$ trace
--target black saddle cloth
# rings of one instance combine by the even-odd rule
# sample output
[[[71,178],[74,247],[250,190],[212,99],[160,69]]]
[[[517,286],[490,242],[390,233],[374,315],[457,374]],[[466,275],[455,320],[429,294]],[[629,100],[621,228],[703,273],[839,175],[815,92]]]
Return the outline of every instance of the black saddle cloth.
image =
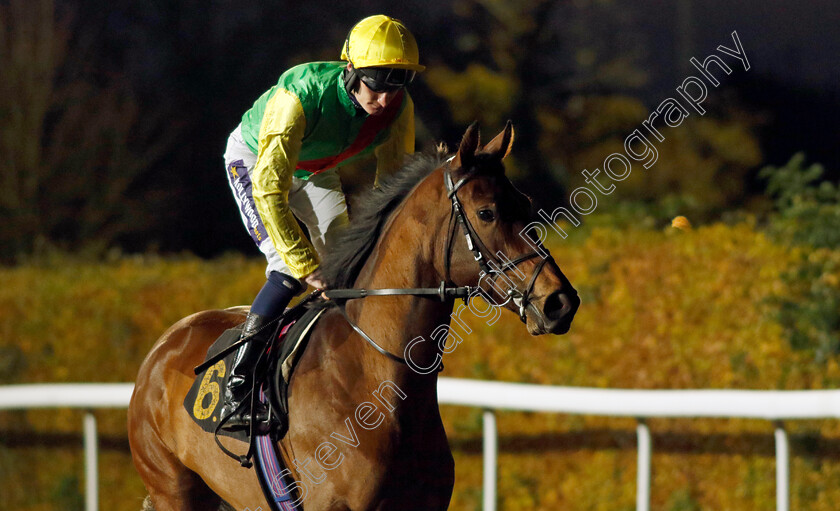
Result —
[[[256,389],[263,388],[267,397],[269,412],[269,424],[275,436],[282,439],[288,426],[288,380],[283,378],[281,367],[285,364],[289,369],[289,379],[308,343],[308,334],[310,326],[324,310],[320,305],[308,308],[302,307],[288,310],[276,327],[264,357],[255,369]],[[222,358],[198,373],[182,404],[192,418],[205,432],[221,434],[244,442],[249,442],[248,430],[232,431],[218,429],[224,391],[230,372],[230,368],[236,352],[235,348]],[[212,360],[240,339],[242,329],[241,325],[224,331],[208,349],[204,362]]]

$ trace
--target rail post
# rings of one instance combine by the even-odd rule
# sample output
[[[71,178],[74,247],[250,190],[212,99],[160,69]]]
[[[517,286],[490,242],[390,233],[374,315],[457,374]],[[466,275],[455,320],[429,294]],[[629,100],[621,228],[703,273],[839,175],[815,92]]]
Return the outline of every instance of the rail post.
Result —
[[[775,439],[776,461],[776,493],[777,511],[789,511],[789,448],[788,437],[782,421],[774,421],[775,430],[774,435]]]
[[[492,410],[484,409],[483,415],[483,511],[496,511],[497,499],[497,474],[498,438],[495,413]]]
[[[96,417],[92,411],[86,411],[83,422],[83,439],[85,466],[85,507],[86,511],[98,511],[98,446]]]
[[[637,492],[636,507],[637,511],[649,511],[650,505],[651,458],[652,445],[650,432],[644,418],[638,418],[637,423]]]

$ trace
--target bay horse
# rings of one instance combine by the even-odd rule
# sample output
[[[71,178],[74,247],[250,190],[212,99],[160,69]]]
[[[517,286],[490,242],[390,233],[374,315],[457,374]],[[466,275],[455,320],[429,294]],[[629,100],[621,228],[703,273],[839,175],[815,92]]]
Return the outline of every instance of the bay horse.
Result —
[[[372,192],[359,207],[337,248],[320,266],[329,288],[400,289],[404,291],[341,301],[343,306],[325,306],[290,382],[288,431],[277,446],[295,481],[300,507],[308,511],[413,510],[447,510],[454,485],[454,463],[439,412],[437,385],[440,355],[456,347],[454,332],[446,333],[456,299],[504,281],[519,283],[494,305],[518,313],[532,335],[567,332],[580,302],[572,285],[539,241],[522,235],[531,220],[529,199],[516,190],[504,174],[503,158],[509,153],[513,140],[511,123],[485,147],[480,147],[478,128],[468,128],[454,157],[422,154]],[[192,369],[203,361],[207,349],[222,332],[244,321],[245,307],[200,312],[178,321],[156,342],[140,368],[128,413],[128,431],[133,460],[156,511],[207,511],[226,504],[240,510],[269,510],[253,468],[246,469],[218,449],[212,436],[193,422],[182,404],[195,377]]]

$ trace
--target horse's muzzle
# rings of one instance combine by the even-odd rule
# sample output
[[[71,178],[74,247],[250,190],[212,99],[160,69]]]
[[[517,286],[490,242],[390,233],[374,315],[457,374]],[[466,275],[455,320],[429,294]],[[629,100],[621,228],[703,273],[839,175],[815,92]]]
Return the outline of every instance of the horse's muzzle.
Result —
[[[576,292],[568,293],[561,291],[554,291],[546,297],[542,304],[542,309],[537,316],[537,332],[531,332],[537,334],[545,333],[558,334],[564,334],[568,332],[575,314],[579,307],[581,302],[579,297]]]

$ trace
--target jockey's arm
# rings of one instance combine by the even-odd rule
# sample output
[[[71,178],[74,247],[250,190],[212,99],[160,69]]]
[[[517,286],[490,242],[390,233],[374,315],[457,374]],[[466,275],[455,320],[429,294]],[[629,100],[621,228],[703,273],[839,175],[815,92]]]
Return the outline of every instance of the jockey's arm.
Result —
[[[306,119],[300,102],[296,96],[285,90],[279,88],[267,105],[260,129],[257,161],[253,171],[253,197],[270,239],[295,278],[302,278],[312,273],[320,264],[317,253],[302,231],[289,206],[288,196],[299,155],[306,125]]]
[[[377,162],[375,186],[378,186],[379,178],[392,174],[402,166],[406,154],[413,154],[415,143],[415,131],[414,106],[411,97],[406,93],[405,99],[406,103],[402,111],[391,127],[391,131],[387,139],[374,150]]]

